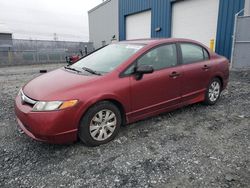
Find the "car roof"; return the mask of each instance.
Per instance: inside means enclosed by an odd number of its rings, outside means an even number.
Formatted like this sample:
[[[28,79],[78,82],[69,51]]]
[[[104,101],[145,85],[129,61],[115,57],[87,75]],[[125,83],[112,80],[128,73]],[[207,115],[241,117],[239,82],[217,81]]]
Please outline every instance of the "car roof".
[[[150,39],[136,39],[132,40],[120,41],[119,43],[136,44],[150,45],[156,44],[154,45],[159,44],[170,42],[189,42],[198,44],[202,44],[198,42],[190,39],[178,38],[152,38]]]

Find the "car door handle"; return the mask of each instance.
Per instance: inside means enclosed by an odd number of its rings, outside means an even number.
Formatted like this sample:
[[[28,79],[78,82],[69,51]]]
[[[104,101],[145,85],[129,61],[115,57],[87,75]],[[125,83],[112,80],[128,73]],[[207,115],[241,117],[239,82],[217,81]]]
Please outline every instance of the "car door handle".
[[[172,72],[169,76],[169,77],[174,78],[179,77],[181,74],[174,71],[175,72]]]
[[[205,65],[201,68],[206,71],[207,70],[210,68],[209,66]]]

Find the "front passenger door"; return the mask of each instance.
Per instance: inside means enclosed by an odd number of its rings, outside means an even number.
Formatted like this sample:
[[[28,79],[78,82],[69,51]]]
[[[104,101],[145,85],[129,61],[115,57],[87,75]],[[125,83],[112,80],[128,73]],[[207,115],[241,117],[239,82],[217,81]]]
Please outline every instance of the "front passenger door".
[[[155,48],[149,51],[145,54],[140,57],[137,61],[137,66],[142,65],[150,65],[154,67],[154,72],[150,74],[144,74],[142,79],[136,80],[135,76],[130,76],[131,94],[131,101],[132,113],[131,115],[133,119],[138,119],[153,115],[158,112],[167,108],[175,105],[181,102],[180,83],[181,69],[178,65],[177,56],[177,51],[176,44],[166,44]]]

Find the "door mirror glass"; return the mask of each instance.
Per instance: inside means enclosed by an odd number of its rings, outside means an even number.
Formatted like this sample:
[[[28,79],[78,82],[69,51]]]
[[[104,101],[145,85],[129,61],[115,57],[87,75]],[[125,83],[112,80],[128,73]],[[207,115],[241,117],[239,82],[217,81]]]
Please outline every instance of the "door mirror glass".
[[[152,66],[148,65],[139,65],[136,69],[136,73],[141,74],[148,74],[153,73],[154,70]]]

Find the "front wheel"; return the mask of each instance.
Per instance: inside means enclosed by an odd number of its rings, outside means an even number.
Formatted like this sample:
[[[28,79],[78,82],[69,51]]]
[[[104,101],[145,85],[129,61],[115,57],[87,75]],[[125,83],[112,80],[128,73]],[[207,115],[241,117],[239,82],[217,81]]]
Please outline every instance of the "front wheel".
[[[212,105],[214,105],[218,100],[220,96],[221,92],[221,85],[222,85],[220,80],[218,78],[214,78],[210,83],[206,91],[205,98],[205,104]]]
[[[122,121],[121,120],[121,115],[119,109],[113,104],[107,101],[103,101],[96,104],[89,109],[83,117],[80,124],[79,131],[79,137],[86,145],[91,146],[96,146],[107,143],[108,142],[115,138],[119,131],[120,126]]]

